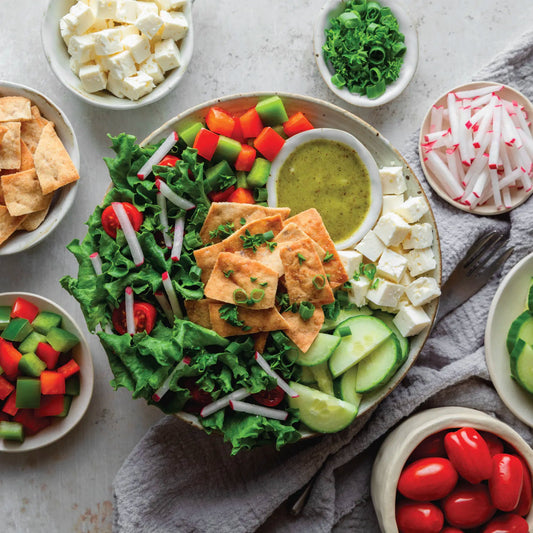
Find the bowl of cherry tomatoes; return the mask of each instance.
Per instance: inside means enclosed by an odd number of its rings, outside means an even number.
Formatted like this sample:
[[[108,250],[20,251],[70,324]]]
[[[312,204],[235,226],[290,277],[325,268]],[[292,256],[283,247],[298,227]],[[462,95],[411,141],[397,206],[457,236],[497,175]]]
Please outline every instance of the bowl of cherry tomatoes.
[[[533,451],[517,432],[506,424],[480,411],[459,407],[444,407],[423,411],[409,418],[392,431],[382,444],[373,466],[371,482],[371,495],[381,531],[385,533],[460,533],[466,531],[485,533],[511,532],[526,533],[533,529],[532,490]]]

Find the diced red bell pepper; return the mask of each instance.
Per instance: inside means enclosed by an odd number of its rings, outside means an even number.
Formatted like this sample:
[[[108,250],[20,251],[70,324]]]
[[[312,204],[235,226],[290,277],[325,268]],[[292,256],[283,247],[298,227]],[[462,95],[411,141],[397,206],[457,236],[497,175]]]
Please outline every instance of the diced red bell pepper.
[[[290,137],[297,134],[314,128],[310,121],[308,120],[302,112],[297,112],[290,117],[283,125],[283,129],[286,135]]]
[[[214,192],[214,191],[209,193],[208,195],[209,199],[213,202],[223,202],[227,201],[228,197],[236,190],[234,185],[232,185],[223,191]]]
[[[22,355],[11,343],[0,338],[0,366],[4,371],[6,375],[10,380],[16,377],[18,373],[18,365]]]
[[[80,371],[80,368],[78,364],[74,359],[70,359],[67,363],[57,369],[57,372],[61,374],[65,377],[65,379],[75,374]]]
[[[235,122],[234,118],[223,109],[217,106],[212,106],[209,110],[206,117],[206,123],[209,129],[213,132],[229,137],[231,136],[234,130]]]
[[[65,376],[61,373],[54,371],[46,370],[41,373],[40,377],[41,385],[41,395],[50,395],[65,394]]]
[[[64,394],[58,394],[54,395],[43,396],[41,400],[41,404],[39,408],[35,410],[35,415],[38,417],[56,416],[62,413],[64,408],[64,402],[65,398]]]
[[[219,139],[219,135],[205,128],[201,128],[196,136],[193,144],[193,148],[197,150],[199,155],[207,160],[211,160],[216,149]]]
[[[242,148],[235,162],[234,166],[237,171],[244,171],[249,172],[251,169],[256,158],[256,151],[253,147],[246,144],[242,144]]]
[[[251,108],[238,118],[239,120],[243,135],[244,138],[253,138],[258,136],[262,131],[264,126],[262,121],[255,107]]]
[[[52,370],[56,367],[60,352],[56,350],[48,343],[40,342],[37,347],[35,352],[38,357],[47,364],[48,370]]]
[[[177,162],[179,158],[173,155],[168,154],[163,157],[163,158],[158,164],[158,166],[162,166],[175,167]]]
[[[7,414],[13,416],[17,413],[18,409],[16,406],[16,390],[14,390],[9,396],[3,406],[2,411]]]
[[[235,122],[234,128],[230,136],[231,138],[240,142],[243,143],[245,139],[243,133],[240,121],[238,116],[234,116],[234,124]]]
[[[25,318],[31,323],[39,313],[39,308],[32,303],[20,297],[18,297],[13,305],[10,316],[13,318]]]
[[[241,203],[254,204],[255,202],[252,191],[246,188],[240,187],[235,190],[227,199],[228,202]]]
[[[283,146],[286,141],[277,132],[270,127],[265,127],[253,142],[255,147],[268,161],[273,161]]]
[[[3,412],[0,412],[0,421],[10,421],[11,419],[11,417],[7,414]]]
[[[51,424],[51,420],[47,417],[37,417],[33,409],[20,408],[16,414],[13,419],[13,421],[18,422],[23,425],[25,431],[25,435],[34,435],[43,429]]]
[[[3,400],[9,396],[9,395],[15,388],[13,384],[7,380],[2,376],[0,376],[0,400]]]

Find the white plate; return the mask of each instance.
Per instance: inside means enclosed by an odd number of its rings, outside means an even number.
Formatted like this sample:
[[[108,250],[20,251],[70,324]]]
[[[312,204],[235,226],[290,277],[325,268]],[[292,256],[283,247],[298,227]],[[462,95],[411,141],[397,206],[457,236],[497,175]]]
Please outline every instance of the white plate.
[[[510,358],[506,345],[506,340],[510,325],[526,308],[526,299],[533,271],[533,252],[515,265],[502,281],[492,301],[488,316],[485,337],[485,354],[487,365],[491,379],[501,399],[514,415],[529,426],[533,427],[533,394],[528,393],[511,378],[510,369]]]
[[[80,367],[80,394],[73,398],[69,413],[65,418],[58,418],[49,426],[45,428],[35,435],[26,437],[23,443],[12,442],[0,439],[0,452],[25,452],[44,447],[62,438],[78,424],[84,415],[89,405],[92,396],[94,380],[94,372],[91,353],[82,332],[71,316],[61,307],[47,298],[35,294],[18,292],[0,294],[0,306],[12,306],[17,297],[21,297],[38,306],[41,311],[49,311],[60,314],[63,318],[61,327],[79,337],[80,343],[73,348],[73,356]]]

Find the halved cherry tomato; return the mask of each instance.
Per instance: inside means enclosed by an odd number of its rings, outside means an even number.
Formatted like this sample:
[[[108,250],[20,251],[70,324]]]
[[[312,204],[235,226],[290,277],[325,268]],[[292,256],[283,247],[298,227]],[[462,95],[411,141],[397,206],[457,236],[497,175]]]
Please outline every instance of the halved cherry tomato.
[[[452,464],[448,459],[439,457],[433,457],[420,459],[405,467],[400,476],[398,484],[398,491],[404,496],[410,499],[418,501],[431,501],[441,499],[448,495],[452,491],[456,484],[458,479],[458,475]]]
[[[517,508],[515,509],[515,513],[521,515],[519,516],[524,516],[528,514],[531,508],[533,496],[532,493],[533,492],[532,481],[530,470],[528,465],[522,457],[518,456],[522,464],[523,468],[523,483],[522,490],[519,502]]]
[[[502,440],[495,435],[489,432],[481,431],[480,430],[480,434],[487,444],[489,448],[490,455],[493,456],[500,453],[504,453],[504,445]]]
[[[120,226],[119,222],[112,205],[110,205],[103,210],[101,218],[104,231],[112,238],[116,238],[117,230]],[[143,221],[143,216],[132,203],[126,202],[121,202],[135,231],[138,231]]]
[[[435,505],[431,503],[405,501],[397,505],[396,510],[396,521],[400,533],[433,533],[440,532],[444,523],[444,519],[442,511]]]
[[[175,167],[177,162],[179,159],[178,157],[168,154],[163,157],[163,159],[157,165],[162,166]]]
[[[283,399],[285,394],[283,390],[278,386],[276,388],[269,390],[265,390],[258,393],[253,394],[252,396],[256,402],[264,406],[271,407],[279,405]]]
[[[487,486],[483,484],[479,484],[473,485],[465,483],[459,485],[443,500],[442,505],[446,520],[451,526],[462,528],[472,528],[480,526],[491,518],[495,514],[496,509],[492,503]]]
[[[522,489],[523,479],[523,467],[518,457],[510,454],[501,453],[495,455],[492,459],[493,468],[491,477],[489,479],[489,490],[493,503],[497,509],[507,512],[514,510],[518,505]]]
[[[463,427],[455,432],[450,432],[445,435],[444,442],[445,447],[448,457],[457,471],[459,475],[472,484],[477,484],[484,480],[489,479],[492,473],[492,460],[487,443],[483,439],[475,429],[467,427]]]
[[[414,460],[429,457],[446,457],[446,452],[444,446],[444,437],[448,430],[444,430],[429,436],[422,441],[414,450],[408,460]]]
[[[529,529],[528,522],[520,516],[514,513],[510,513],[501,515],[495,518],[488,523],[483,530],[483,533],[528,533]]]
[[[443,528],[440,533],[463,533],[463,530],[454,527],[448,526],[447,526]]]
[[[155,324],[156,314],[157,314],[156,309],[152,304],[145,302],[134,302],[134,315],[135,331],[138,333],[144,331],[149,334],[152,330]],[[112,317],[113,327],[120,336],[127,332],[125,302],[122,302],[120,306],[113,311]]]
[[[198,385],[195,379],[191,377],[180,379],[180,386],[184,387],[188,389],[191,395],[191,400],[198,405],[205,406],[213,401],[212,397],[209,392],[202,390]]]
[[[221,191],[215,192],[213,191],[208,194],[209,199],[213,202],[225,202],[232,193],[236,190],[234,185],[231,185],[231,186],[224,190],[225,191]]]
[[[238,187],[227,199],[228,202],[241,203],[254,204],[255,202],[252,191],[242,187]]]

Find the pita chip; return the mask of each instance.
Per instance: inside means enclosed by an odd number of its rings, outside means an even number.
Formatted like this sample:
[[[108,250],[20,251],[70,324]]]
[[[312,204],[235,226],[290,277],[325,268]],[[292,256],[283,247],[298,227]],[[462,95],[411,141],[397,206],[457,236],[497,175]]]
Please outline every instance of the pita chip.
[[[303,320],[299,312],[285,311],[282,315],[289,325],[289,328],[285,330],[285,333],[303,353],[307,352],[317,336],[324,322],[324,311],[319,307],[315,309],[312,317],[308,321]]]
[[[20,168],[16,169],[7,170],[1,171],[1,175],[10,174],[27,170],[34,169],[34,164],[33,157],[31,153],[25,143],[21,139],[21,157]]]
[[[207,299],[200,300],[184,300],[184,303],[188,319],[192,322],[203,327],[211,329],[212,328],[210,319],[209,308],[209,304],[214,302],[213,300]]]
[[[47,216],[48,212],[51,204],[52,196],[48,194],[50,201],[48,207],[40,211],[28,214],[24,219],[19,229],[27,231],[32,231],[38,228]]]
[[[0,169],[4,170],[19,169],[21,162],[21,122],[5,122],[3,125],[7,130],[4,135],[0,147]]]
[[[4,126],[0,124],[0,143],[1,145],[4,135],[7,133],[8,129]]]
[[[43,128],[49,122],[41,116],[37,106],[31,106],[32,119],[21,123],[21,137],[33,155],[34,151],[35,153]]]
[[[8,96],[0,98],[0,122],[23,121],[32,119],[31,110],[31,101],[25,97],[15,96]]]
[[[254,351],[256,351],[262,354],[265,348],[267,340],[268,340],[269,332],[260,332],[253,335],[254,343]]]
[[[48,123],[43,129],[34,156],[35,167],[42,191],[45,195],[51,193],[59,188],[79,179],[79,174],[70,157],[56,133],[52,123]]]
[[[43,195],[35,169],[31,169],[25,171],[4,175],[0,179],[7,209],[12,216],[21,216],[48,208],[52,199],[52,195]]]
[[[7,240],[19,227],[23,221],[25,217],[23,216],[14,217],[10,215],[6,206],[0,206],[0,244]]]

